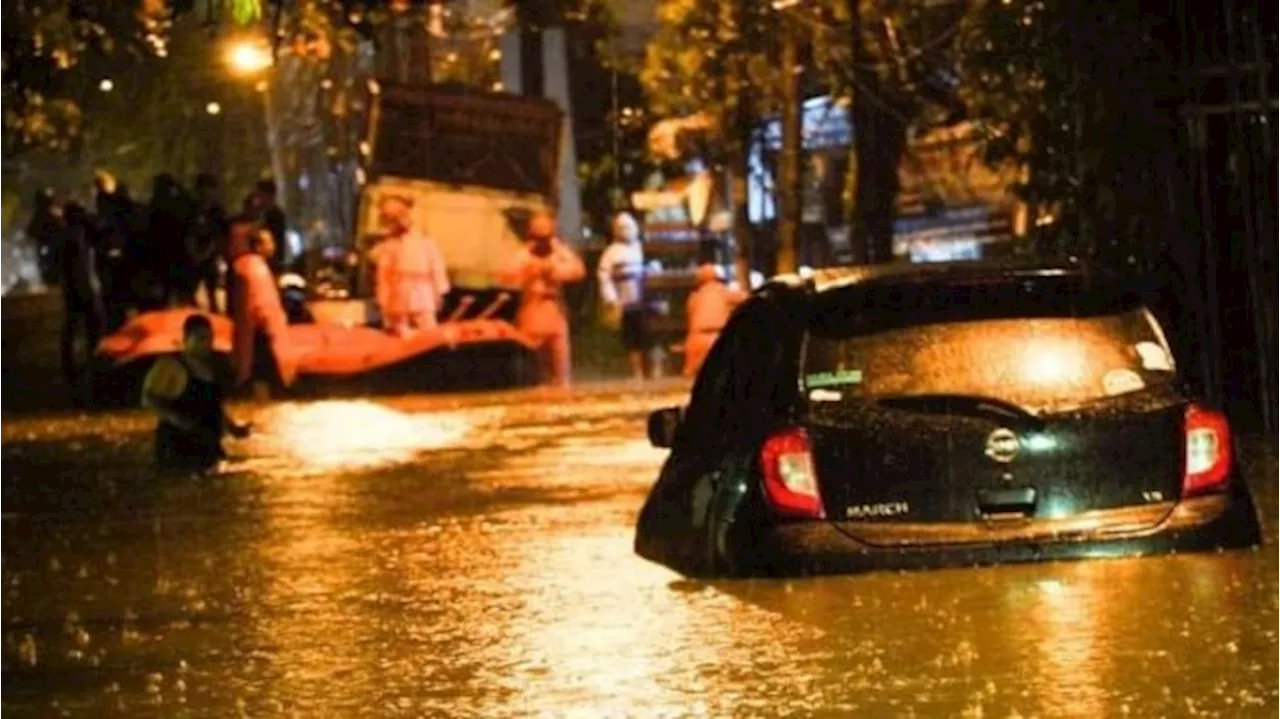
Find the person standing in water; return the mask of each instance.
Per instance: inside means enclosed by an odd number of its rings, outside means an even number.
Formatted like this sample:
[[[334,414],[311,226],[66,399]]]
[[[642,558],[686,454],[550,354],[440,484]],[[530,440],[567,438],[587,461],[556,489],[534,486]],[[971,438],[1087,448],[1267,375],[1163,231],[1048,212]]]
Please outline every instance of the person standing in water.
[[[219,253],[226,243],[229,221],[228,214],[217,198],[218,188],[217,178],[211,174],[203,173],[197,176],[195,186],[195,211],[185,245],[187,260],[192,270],[190,275],[191,283],[185,290],[190,294],[186,299],[194,306],[200,284],[205,288],[208,308],[213,312],[220,312],[217,293],[219,282]]]
[[[223,387],[218,379],[214,364],[212,324],[206,315],[192,313],[183,324],[183,349],[177,356],[161,356],[145,378],[142,404],[159,414],[155,435],[155,459],[162,469],[178,471],[203,472],[214,468],[225,456],[221,440],[228,433],[237,438],[248,437],[250,425],[234,422],[225,412]]]
[[[63,319],[60,340],[60,355],[65,378],[75,406],[84,406],[92,389],[87,368],[102,336],[106,317],[101,285],[97,275],[94,243],[95,225],[86,208],[71,201],[64,209],[65,222],[54,250],[63,297]]]
[[[620,330],[622,344],[626,351],[634,379],[641,380],[656,376],[656,363],[653,356],[655,344],[649,330],[650,312],[644,301],[645,258],[641,242],[639,225],[629,213],[621,212],[616,215],[612,224],[612,240],[600,258],[597,272],[601,299],[610,315],[610,324]]]
[[[404,336],[415,330],[431,329],[437,326],[437,315],[451,286],[443,256],[439,248],[431,238],[414,228],[411,213],[414,199],[400,195],[386,195],[378,202],[379,222],[387,235],[378,250],[376,288],[377,302],[386,328],[394,334]]]
[[[550,215],[540,211],[531,219],[526,243],[506,270],[500,274],[500,280],[509,285],[518,285],[521,289],[521,299],[516,318],[516,328],[534,341],[541,371],[541,381],[547,385],[565,387],[570,385],[571,359],[569,322],[561,290],[563,285],[582,281],[587,273],[582,260],[571,248],[555,236],[555,223]]]
[[[236,386],[251,384],[254,397],[260,401],[267,399],[273,387],[279,389],[286,385],[277,351],[280,342],[287,338],[288,320],[275,279],[269,267],[269,258],[275,256],[277,250],[272,233],[259,227],[244,215],[233,219],[228,243],[229,251],[232,255],[230,281],[232,292],[228,304],[234,325],[233,352]]]
[[[37,253],[40,280],[44,285],[49,286],[62,282],[63,278],[59,275],[58,240],[65,224],[63,218],[62,207],[57,203],[54,191],[49,188],[43,188],[35,194],[33,215],[26,229],[27,241],[34,243]]]
[[[278,203],[278,187],[273,179],[265,179],[258,182],[244,204],[243,213],[251,217],[270,233],[278,251],[268,259],[268,265],[273,275],[277,277],[283,273],[285,264],[286,233],[288,225],[286,215]]]
[[[684,377],[695,377],[734,310],[746,299],[746,294],[727,285],[718,266],[709,262],[698,266],[697,275],[698,288],[687,298],[686,311],[688,325],[685,343],[685,354]]]

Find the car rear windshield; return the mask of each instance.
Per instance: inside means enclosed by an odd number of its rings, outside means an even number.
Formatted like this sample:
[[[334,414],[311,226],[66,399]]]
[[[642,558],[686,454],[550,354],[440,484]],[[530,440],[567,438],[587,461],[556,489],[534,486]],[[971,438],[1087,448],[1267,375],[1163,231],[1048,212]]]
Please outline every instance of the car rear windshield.
[[[931,284],[850,290],[821,300],[808,329],[802,369],[803,385],[810,401],[840,402],[923,395],[960,395],[1001,399],[1038,413],[1061,411],[1172,382],[1174,375],[1173,359],[1158,323],[1137,299],[1107,288],[1092,287],[1074,278],[1044,278],[1015,282]]]

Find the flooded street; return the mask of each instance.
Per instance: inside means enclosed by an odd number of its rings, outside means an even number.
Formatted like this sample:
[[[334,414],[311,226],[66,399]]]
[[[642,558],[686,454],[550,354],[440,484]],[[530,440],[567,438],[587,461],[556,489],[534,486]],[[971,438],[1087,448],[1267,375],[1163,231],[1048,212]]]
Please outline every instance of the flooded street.
[[[3,709],[7,716],[351,717],[440,716],[757,716],[831,714],[982,717],[1275,716],[1277,661],[1276,457],[1273,445],[1246,444],[1245,462],[1258,484],[1268,546],[1249,552],[779,581],[692,583],[632,554],[633,521],[665,454],[644,441],[644,419],[649,409],[682,401],[681,387],[643,395],[598,390],[559,400],[530,393],[451,400],[415,398],[276,404],[254,410],[255,437],[228,445],[236,458],[219,477],[159,480],[150,471],[150,420],[141,413],[6,419],[3,428]]]

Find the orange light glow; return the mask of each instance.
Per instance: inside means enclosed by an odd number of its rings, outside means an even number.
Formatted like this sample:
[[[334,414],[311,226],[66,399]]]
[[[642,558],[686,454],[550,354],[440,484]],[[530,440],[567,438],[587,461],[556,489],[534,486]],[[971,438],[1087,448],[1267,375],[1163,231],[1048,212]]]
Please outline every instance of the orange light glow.
[[[268,420],[273,429],[269,439],[276,447],[273,453],[283,465],[309,473],[326,473],[339,470],[369,469],[410,461],[418,453],[446,447],[463,440],[475,427],[475,415],[443,413],[409,414],[375,402],[348,400],[330,400],[276,408]]]
[[[274,63],[270,51],[261,43],[246,40],[242,40],[231,45],[226,54],[226,61],[229,67],[238,74],[247,75],[255,74],[268,68]]]
[[[1056,339],[1039,341],[1025,350],[1021,359],[1022,372],[1026,381],[1041,385],[1068,384],[1081,381],[1085,375],[1086,363],[1082,349],[1078,343],[1068,340]]]

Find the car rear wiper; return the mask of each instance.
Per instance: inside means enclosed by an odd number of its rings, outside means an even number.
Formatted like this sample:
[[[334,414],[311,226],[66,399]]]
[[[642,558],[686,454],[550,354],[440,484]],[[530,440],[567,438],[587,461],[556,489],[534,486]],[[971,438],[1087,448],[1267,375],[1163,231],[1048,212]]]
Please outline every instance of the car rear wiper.
[[[876,397],[873,401],[880,406],[911,411],[935,414],[947,414],[997,418],[1016,421],[1020,424],[1038,426],[1043,424],[1041,417],[1023,407],[1005,400],[978,395],[954,394],[895,395]]]
[[[1085,410],[1092,410],[1098,407],[1134,401],[1156,393],[1165,393],[1169,391],[1171,383],[1149,383],[1141,388],[1117,394],[1100,396],[1085,400],[1054,410],[1053,414],[1073,413]]]

